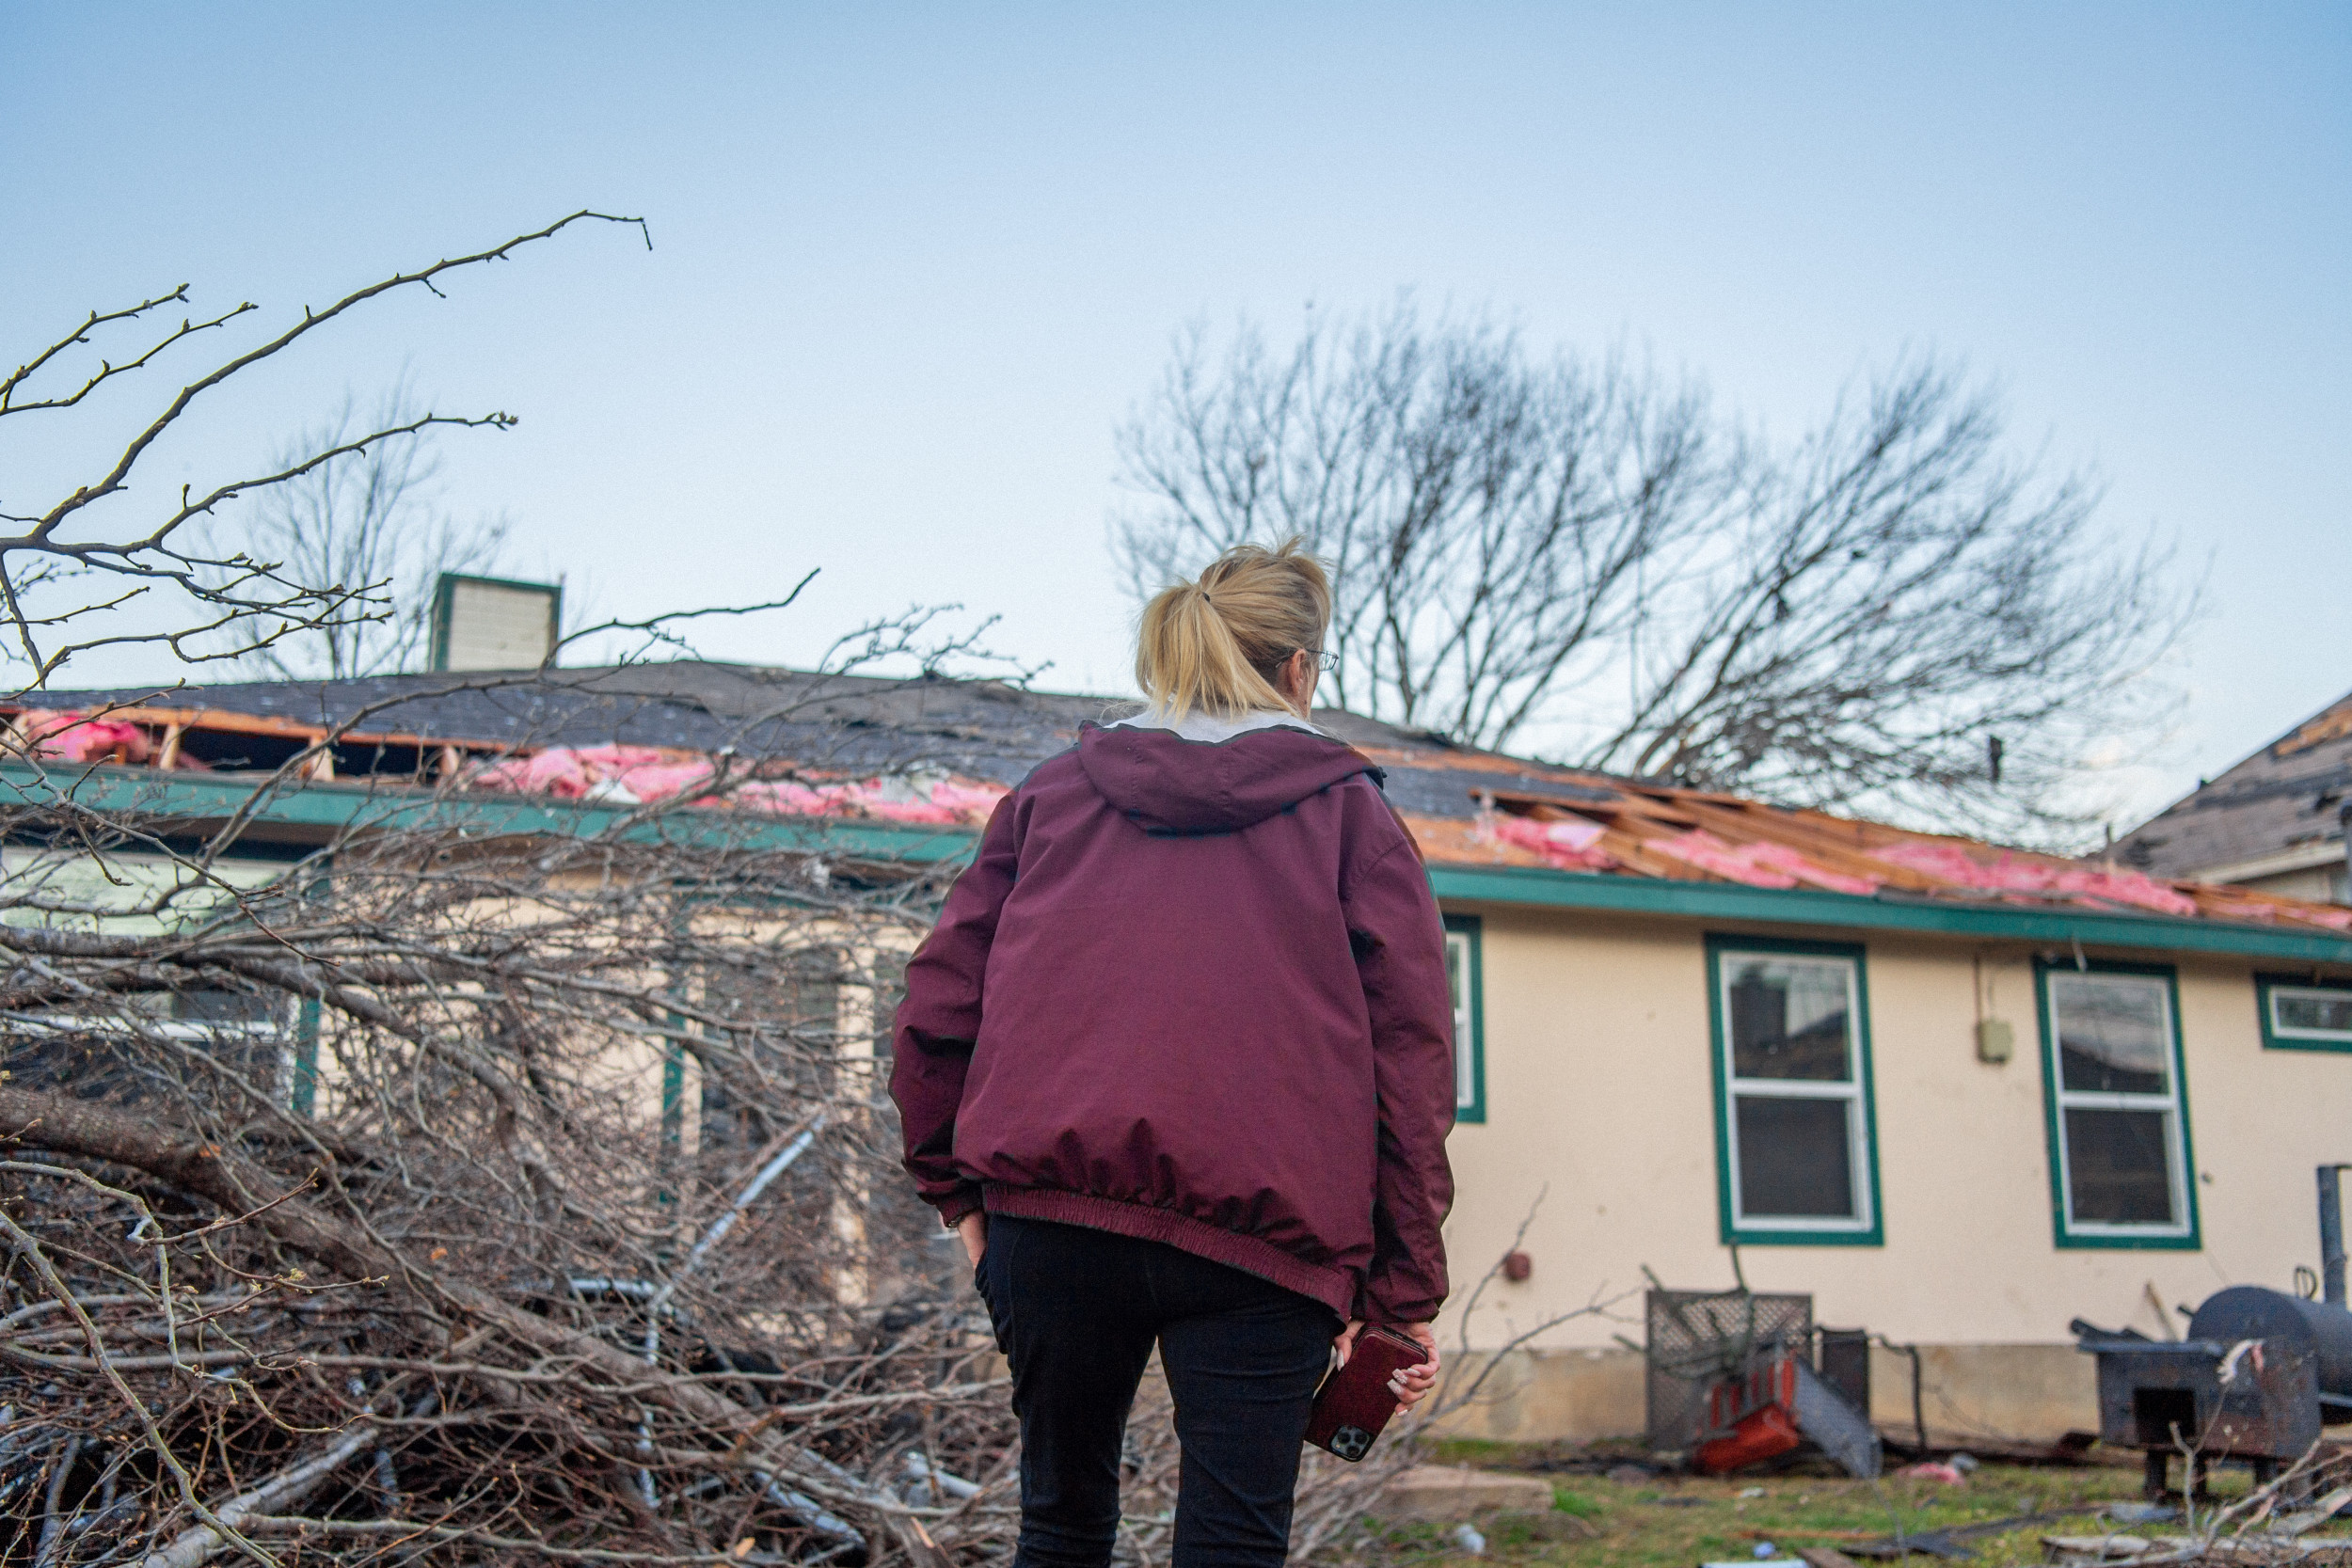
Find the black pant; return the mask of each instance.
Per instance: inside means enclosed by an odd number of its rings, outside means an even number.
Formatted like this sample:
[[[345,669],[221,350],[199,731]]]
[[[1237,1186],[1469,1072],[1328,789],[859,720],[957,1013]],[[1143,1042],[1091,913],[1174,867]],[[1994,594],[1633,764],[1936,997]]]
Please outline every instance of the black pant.
[[[1172,1555],[1173,1568],[1281,1564],[1286,1555],[1302,1438],[1339,1322],[1328,1307],[1253,1275],[1167,1245],[1078,1227],[992,1214],[987,1247],[975,1275],[1013,1374],[1013,1405],[1021,1422],[1023,1519],[1014,1568],[1104,1568],[1111,1557],[1120,1515],[1120,1470],[1124,1424],[1155,1338],[1160,1346],[1183,1454]]]

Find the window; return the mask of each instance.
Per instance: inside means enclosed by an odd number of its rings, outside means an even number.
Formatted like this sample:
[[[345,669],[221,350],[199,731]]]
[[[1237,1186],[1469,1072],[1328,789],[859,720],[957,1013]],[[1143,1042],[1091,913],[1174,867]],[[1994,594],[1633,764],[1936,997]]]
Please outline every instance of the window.
[[[2198,1245],[2175,984],[2169,968],[2119,964],[2038,965],[2037,974],[2058,1245],[2190,1248]]]
[[[1879,1214],[1863,952],[1859,947],[1740,938],[1708,939],[1722,1221],[1726,1243],[1878,1244],[1883,1238]]]
[[[1453,1008],[1454,1055],[1455,1116],[1456,1123],[1484,1123],[1486,1115],[1483,1054],[1483,976],[1481,923],[1475,917],[1450,915],[1444,919],[1446,966]]]
[[[2256,975],[2255,984],[2265,1049],[2352,1052],[2352,982],[2313,980],[2298,976]]]
[[[843,1044],[841,1008],[844,957],[829,947],[789,954],[747,994],[743,977],[724,970],[710,974],[700,984],[700,1006],[718,1017],[742,1020],[743,1028],[703,1031],[708,1042],[700,1053],[699,1147],[706,1161],[719,1170],[767,1147],[803,1118],[805,1108],[821,1099]]]
[[[318,1008],[274,989],[121,991],[108,1005],[81,1002],[43,1006],[8,1018],[18,1029],[8,1053],[10,1078],[24,1086],[70,1089],[79,1096],[133,1103],[163,1087],[173,1063],[148,1047],[156,1039],[190,1042],[265,1093],[309,1115],[315,1091]],[[124,853],[88,854],[9,845],[0,851],[0,924],[119,936],[149,936],[235,917],[235,894],[256,894],[286,873],[283,863],[216,861],[206,875],[169,856]]]

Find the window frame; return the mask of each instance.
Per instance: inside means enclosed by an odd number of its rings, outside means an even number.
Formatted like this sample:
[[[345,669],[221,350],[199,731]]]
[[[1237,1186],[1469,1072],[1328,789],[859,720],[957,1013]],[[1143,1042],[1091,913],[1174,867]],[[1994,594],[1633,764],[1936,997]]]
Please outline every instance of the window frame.
[[[2060,1250],[2201,1251],[2201,1225],[2177,977],[2175,966],[2114,960],[2055,959],[2036,957],[2035,990],[2054,1242]],[[2161,980],[2171,1047],[2169,1098],[2177,1131],[2168,1158],[2175,1158],[2183,1219],[2173,1227],[2130,1227],[2093,1222],[2078,1224],[2070,1218],[2070,1182],[2061,1114],[2071,1105],[2110,1109],[2151,1109],[2159,1096],[2063,1090],[2059,1069],[2053,975],[2105,974]]]
[[[232,1040],[278,1042],[277,1103],[306,1117],[315,1113],[322,1008],[316,998],[290,997],[275,1021],[229,1022],[156,1018],[142,1021],[141,1026],[162,1037],[190,1043]],[[96,863],[109,881],[130,866],[163,868],[180,865],[204,850],[203,842],[167,835],[151,847],[107,853],[58,848],[54,844],[18,837],[0,845],[0,873],[12,878],[50,859],[62,870],[67,864]],[[301,846],[240,843],[235,852],[214,863],[214,875],[246,892],[260,892],[318,853]],[[46,1033],[130,1031],[112,1015],[60,1011],[29,1026]],[[156,923],[157,917],[87,911],[70,915],[71,929],[119,930],[125,923],[135,927]],[[332,865],[332,856],[320,856],[321,866]],[[119,869],[111,875],[103,870],[109,863]],[[255,875],[261,868],[270,868],[271,876]]]
[[[2352,1030],[2338,1036],[2322,1034],[2286,1033],[2276,1023],[2274,995],[2280,990],[2318,991],[2352,997],[2352,981],[2337,979],[2320,980],[2304,975],[2259,973],[2253,975],[2263,1050],[2352,1053]]]
[[[36,1017],[17,1017],[12,1025],[34,1036],[93,1035],[149,1036],[208,1048],[215,1044],[241,1042],[276,1046],[275,1103],[305,1115],[311,1114],[315,1101],[317,1002],[287,996],[276,1018],[237,1022],[196,1021],[158,1017],[129,1020],[116,1014],[58,1011]]]
[[[1705,941],[1720,1239],[1724,1244],[1883,1246],[1884,1216],[1880,1179],[1866,948],[1858,944],[1709,932]],[[1755,1220],[1741,1213],[1737,1188],[1736,1123],[1732,1101],[1739,1083],[1732,1073],[1724,959],[1727,955],[1834,959],[1851,963],[1849,1041],[1855,1069],[1850,1095],[1807,1095],[1786,1097],[1844,1099],[1859,1107],[1851,1128],[1853,1190],[1864,1210],[1855,1222],[1839,1225],[1810,1218]]]
[[[1442,926],[1448,950],[1453,949],[1456,937],[1462,941],[1465,1004],[1454,1011],[1454,1060],[1455,1075],[1454,1124],[1483,1125],[1486,1120],[1486,1096],[1484,1053],[1483,923],[1478,916],[1445,913]],[[1463,1082],[1467,1066],[1468,1094]]]

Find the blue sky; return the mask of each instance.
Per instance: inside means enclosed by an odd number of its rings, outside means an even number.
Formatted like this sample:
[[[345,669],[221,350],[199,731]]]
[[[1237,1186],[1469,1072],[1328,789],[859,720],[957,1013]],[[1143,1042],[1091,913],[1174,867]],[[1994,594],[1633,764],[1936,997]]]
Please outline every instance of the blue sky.
[[[158,455],[157,479],[225,474],[342,393],[409,373],[441,409],[512,409],[523,423],[448,449],[454,503],[516,518],[518,567],[555,574],[612,614],[763,597],[822,567],[800,610],[710,636],[720,657],[803,660],[856,619],[920,600],[1003,615],[994,640],[1070,689],[1123,689],[1129,618],[1104,547],[1116,422],[1149,387],[1181,322],[1383,303],[1398,289],[1516,318],[1534,342],[1628,348],[1707,375],[1722,403],[1782,433],[1812,421],[1846,378],[1912,349],[1953,355],[2006,389],[2021,448],[2106,477],[2109,526],[2171,536],[2212,607],[2170,672],[2190,696],[2176,735],[2112,784],[2118,815],[2153,807],[2352,687],[2352,7],[2318,6],[957,7],[34,5],[0,0],[0,313],[13,356],[82,312],[187,280],[199,305],[252,298],[276,319],[398,267],[479,246],[584,205],[648,216],[657,248],[616,231],[573,235],[430,297],[396,300],[225,399]],[[41,488],[95,452],[60,424],[0,446],[0,494]]]

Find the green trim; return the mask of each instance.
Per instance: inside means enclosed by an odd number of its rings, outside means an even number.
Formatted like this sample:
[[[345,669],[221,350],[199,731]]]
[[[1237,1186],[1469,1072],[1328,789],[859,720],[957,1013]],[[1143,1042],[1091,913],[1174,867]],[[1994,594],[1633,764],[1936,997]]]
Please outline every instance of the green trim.
[[[756,849],[806,849],[848,856],[929,863],[961,859],[974,850],[975,830],[834,819],[772,817],[746,812],[686,808],[663,811],[638,822],[645,808],[588,804],[511,795],[437,796],[428,790],[370,784],[288,781],[252,816],[253,829],[315,833],[320,840],[338,832],[456,828],[470,835],[563,835],[587,837],[614,834],[627,843],[668,842]],[[45,768],[20,763],[0,763],[0,806],[36,806],[62,797],[89,811],[153,820],[221,821],[243,810],[258,785],[254,779],[122,768]]]
[[[1470,1093],[1468,1104],[1461,1103],[1457,1086],[1456,1124],[1485,1124],[1486,1116],[1484,1037],[1483,941],[1482,922],[1476,917],[1448,914],[1442,919],[1446,933],[1466,935],[1466,983],[1469,994]]]
[[[2081,909],[2049,910],[1947,904],[1943,901],[1665,880],[1523,867],[1437,866],[1427,874],[1440,902],[1599,911],[1850,930],[1888,930],[2171,952],[2221,952],[2288,961],[2352,963],[2352,936],[2287,931],[2232,923]],[[437,798],[432,791],[367,784],[290,781],[253,817],[257,829],[327,836],[353,828],[389,832],[435,825],[483,834],[605,835],[643,809],[482,794]],[[687,809],[664,812],[622,832],[628,842],[683,841],[762,849],[800,849],[929,864],[961,860],[975,851],[978,830]],[[61,793],[87,810],[151,818],[219,821],[241,810],[256,786],[253,779],[111,767],[51,768],[0,762],[0,806],[34,805]]]
[[[2342,1053],[2352,1053],[2352,1037],[2337,1040],[2276,1034],[2273,1018],[2272,990],[2278,987],[2328,991],[2352,995],[2352,981],[2315,979],[2305,974],[2256,974],[2254,978],[2262,1047],[2268,1050]]]
[[[684,1077],[684,1050],[680,1043],[673,1039],[665,1043],[661,1079],[656,1204],[666,1208],[678,1201],[671,1184],[682,1151]],[[684,1022],[675,1012],[665,1015],[673,1027],[682,1026]]]
[[[461,582],[544,593],[549,594],[549,648],[554,650],[561,639],[562,584],[521,580],[476,575],[441,572],[437,578],[429,622],[430,631],[429,670],[433,673],[448,673],[448,648],[455,586]]]
[[[1884,1217],[1877,1151],[1874,1071],[1870,1038],[1866,949],[1855,944],[1708,932],[1705,942],[1720,1240],[1725,1244],[1883,1246]],[[1727,1022],[1724,1016],[1721,957],[1725,953],[1772,953],[1848,959],[1853,964],[1854,1009],[1850,1020],[1858,1067],[1865,1172],[1868,1197],[1867,1228],[1804,1230],[1739,1225],[1732,1186]]]
[[[298,1116],[309,1117],[314,1115],[318,1079],[318,1052],[322,1017],[322,1004],[314,997],[304,997],[299,1002],[296,1018],[290,1099],[291,1107]]]
[[[2054,1245],[2062,1250],[2201,1251],[2201,1219],[2198,1198],[2200,1180],[2194,1153],[2177,977],[2171,965],[2091,959],[2078,965],[2036,959],[2034,971]],[[2056,1034],[2048,977],[2054,972],[2132,974],[2162,978],[2165,982],[2173,1049],[2173,1101],[2179,1123],[2183,1195],[2188,1228],[2184,1235],[2074,1234],[2067,1213],[2059,1108]]]
[[[1872,896],[1801,889],[1765,889],[1735,884],[1676,881],[1529,867],[1431,866],[1429,879],[1440,901],[1603,911],[1860,930],[1891,930],[2174,952],[2223,952],[2280,959],[2352,963],[2352,935],[2292,931],[2208,919],[2126,913],[2089,909],[2028,909],[1962,904],[1883,892]]]

